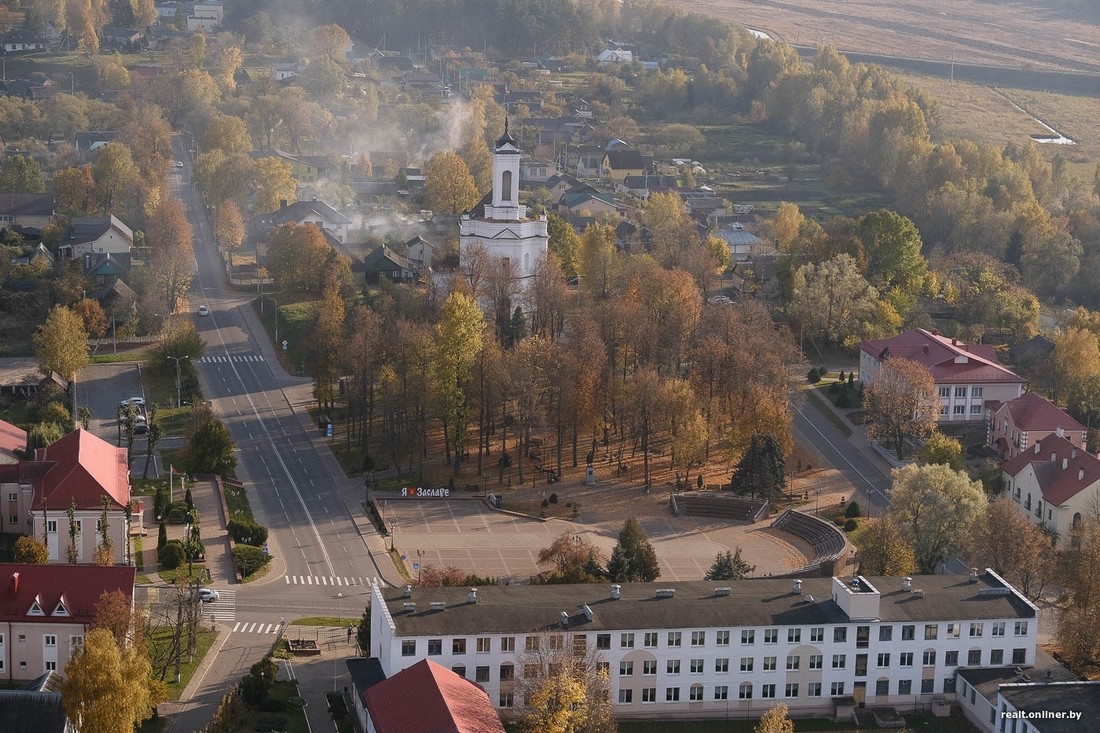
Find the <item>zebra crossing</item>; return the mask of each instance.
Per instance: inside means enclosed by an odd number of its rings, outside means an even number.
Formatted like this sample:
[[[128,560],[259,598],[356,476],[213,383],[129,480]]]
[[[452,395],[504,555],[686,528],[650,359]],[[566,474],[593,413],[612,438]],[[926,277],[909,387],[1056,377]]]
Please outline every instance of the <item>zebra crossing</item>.
[[[369,584],[369,580],[362,577],[345,577],[288,575],[284,577],[286,584],[303,585],[338,586],[364,586]]]
[[[228,589],[218,589],[219,598],[215,601],[201,604],[203,617],[213,621],[225,623],[235,621],[236,590]]]
[[[260,362],[264,362],[264,356],[257,354],[249,355],[233,355],[211,356],[205,356],[195,359],[195,363],[225,363]]]
[[[281,625],[278,621],[273,623],[240,621],[235,623],[232,629],[232,633],[247,633],[272,635],[278,633]]]

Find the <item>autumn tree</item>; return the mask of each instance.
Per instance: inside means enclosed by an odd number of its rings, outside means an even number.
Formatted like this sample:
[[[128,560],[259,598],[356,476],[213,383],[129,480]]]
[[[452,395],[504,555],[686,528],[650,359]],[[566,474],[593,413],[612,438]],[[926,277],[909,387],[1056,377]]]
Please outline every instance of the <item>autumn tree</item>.
[[[783,449],[774,436],[754,433],[731,479],[730,488],[737,493],[774,500],[782,497],[785,481],[785,463]]]
[[[10,155],[0,160],[0,193],[38,193],[45,190],[41,168],[36,159],[21,155]]]
[[[517,676],[517,700],[524,701],[521,710],[522,730],[526,733],[614,733],[617,729],[610,696],[610,685],[603,658],[599,651],[590,646],[584,654],[577,654],[572,633],[540,633],[520,658],[517,664],[525,674]]]
[[[920,572],[926,574],[934,573],[939,563],[959,552],[962,548],[972,527],[985,510],[987,502],[982,484],[944,465],[915,466],[910,464],[894,470],[892,474],[891,503],[888,514],[897,523],[906,542],[912,547]]]
[[[252,148],[252,144],[246,124],[240,117],[222,114],[215,117],[207,124],[206,131],[202,138],[201,146],[204,151],[220,150],[227,155],[242,154],[248,153]]]
[[[185,446],[185,462],[188,473],[216,473],[223,476],[228,475],[236,465],[235,445],[224,423],[215,418],[207,421],[202,424],[188,436]]]
[[[930,434],[934,428],[939,416],[940,404],[934,379],[928,369],[914,361],[900,358],[890,358],[883,361],[865,390],[864,399],[868,422],[867,429],[869,437],[876,440],[889,440],[899,458],[903,458],[905,454],[905,441],[909,438],[921,438]]]
[[[321,301],[317,304],[308,348],[310,368],[314,379],[314,393],[320,409],[324,410],[331,409],[336,398],[336,385],[341,375],[340,366],[340,355],[344,342],[344,324],[346,316],[346,307],[337,287],[333,284],[325,288]]]
[[[313,28],[309,33],[309,44],[314,54],[325,57],[338,62],[344,62],[345,54],[350,44],[350,39],[346,30],[336,23]]]
[[[1054,349],[1051,362],[1052,399],[1059,402],[1079,402],[1082,395],[1087,392],[1089,383],[1100,374],[1100,341],[1093,331],[1070,327],[1054,336]]]
[[[863,525],[855,538],[859,553],[860,573],[869,576],[889,576],[900,577],[915,574],[918,569],[913,549],[904,538],[896,521],[889,516],[884,516]]]
[[[610,579],[615,582],[652,582],[661,575],[658,561],[653,547],[641,526],[635,517],[630,517],[619,534],[617,543],[613,549],[607,568]]]
[[[225,248],[229,253],[231,267],[233,252],[241,247],[245,235],[244,220],[238,205],[232,200],[227,200],[218,206],[216,217],[216,235],[219,246]]]
[[[709,581],[740,580],[755,573],[756,566],[748,563],[741,557],[741,548],[737,547],[733,553],[729,551],[717,554],[714,562],[705,575],[703,579]]]
[[[761,716],[759,724],[754,729],[754,733],[794,733],[794,725],[788,716],[788,707],[783,703],[779,703],[772,707]]]
[[[117,142],[111,142],[101,147],[98,151],[92,170],[98,202],[103,209],[109,212],[116,213],[127,204],[126,197],[132,194],[139,179],[139,172],[128,146]]]
[[[436,329],[438,348],[434,364],[434,381],[444,428],[445,451],[449,460],[452,443],[455,451],[454,474],[458,473],[460,458],[465,452],[468,417],[467,410],[466,391],[476,359],[482,347],[485,324],[482,312],[472,297],[461,292],[452,292],[444,302]]]
[[[320,228],[312,224],[300,225],[289,223],[273,229],[269,237],[268,267],[273,277],[285,288],[292,289],[313,290],[320,286],[320,272],[323,264],[333,250],[327,242]]]
[[[142,610],[134,607],[129,597],[119,590],[104,591],[96,602],[92,628],[97,629],[106,629],[111,633],[120,649],[130,644],[139,644],[145,641],[142,637],[144,629]]]
[[[989,567],[1033,600],[1041,597],[1046,583],[1053,579],[1055,572],[1055,554],[1051,535],[1029,519],[1011,499],[1004,497],[990,503],[971,528],[967,539],[966,548],[970,563],[980,568]]]
[[[49,561],[47,546],[35,538],[26,535],[22,535],[16,540],[15,547],[15,562],[29,564],[47,564]]]
[[[259,158],[255,163],[255,188],[254,211],[265,214],[277,211],[283,202],[292,203],[296,202],[297,183],[290,164],[274,157]]]
[[[610,224],[593,223],[586,227],[581,239],[578,254],[578,270],[583,288],[592,295],[604,299],[609,293],[616,264],[615,236],[614,229]]]
[[[93,213],[97,210],[95,183],[90,166],[63,168],[54,174],[52,183],[55,193],[56,208],[58,213],[69,216],[82,216]]]
[[[863,215],[857,220],[864,253],[867,259],[866,275],[869,282],[883,292],[893,287],[898,287],[907,292],[914,292],[920,288],[928,266],[921,252],[922,242],[920,235],[912,221],[893,211],[881,209]]]
[[[958,439],[944,434],[936,430],[925,440],[919,456],[922,462],[930,464],[944,464],[955,470],[963,470],[964,466],[961,444]]]
[[[107,317],[98,301],[89,298],[85,298],[74,304],[73,309],[81,318],[89,337],[94,338],[102,338],[106,331],[108,324]]]
[[[1100,606],[1100,527],[1100,519],[1089,517],[1077,523],[1058,559],[1057,581],[1064,587],[1063,599],[1057,611],[1056,639],[1066,657],[1083,667],[1100,657],[1100,625],[1096,621]]]
[[[492,184],[492,154],[483,137],[477,136],[465,144],[458,150],[458,154],[466,164],[472,178],[478,191],[488,191]]]
[[[768,225],[769,231],[776,241],[781,252],[788,252],[799,233],[805,218],[796,204],[784,201],[780,203],[775,215]]]
[[[591,583],[600,582],[605,575],[601,566],[602,558],[599,549],[589,541],[574,533],[566,532],[556,538],[550,545],[539,552],[537,559],[538,566],[553,566],[546,580],[551,583]]]
[[[146,229],[146,238],[151,250],[150,269],[163,301],[166,314],[174,313],[180,300],[190,288],[195,272],[192,229],[179,200],[173,197],[163,200],[153,214]]]
[[[424,203],[425,207],[434,211],[450,214],[459,214],[475,206],[480,198],[480,194],[465,162],[457,154],[449,152],[439,152],[432,156],[425,167],[425,184]]]
[[[831,344],[850,345],[874,322],[878,311],[878,293],[870,283],[861,275],[856,261],[848,254],[840,254],[830,260],[817,264],[810,263],[799,267],[794,276],[790,312],[802,325],[806,334],[814,338],[821,337]]]
[[[45,374],[55,372],[67,380],[72,380],[78,370],[86,366],[89,360],[87,346],[88,333],[79,314],[67,307],[57,305],[52,308],[45,322],[34,335],[35,352],[40,364],[40,370]]]
[[[74,652],[64,670],[65,678],[61,688],[62,700],[66,712],[79,731],[95,731],[99,733],[131,733],[136,726],[151,716],[154,705],[164,700],[163,688],[150,683],[151,667],[149,659],[134,645],[120,648],[110,630],[96,627],[86,634],[83,645]]]

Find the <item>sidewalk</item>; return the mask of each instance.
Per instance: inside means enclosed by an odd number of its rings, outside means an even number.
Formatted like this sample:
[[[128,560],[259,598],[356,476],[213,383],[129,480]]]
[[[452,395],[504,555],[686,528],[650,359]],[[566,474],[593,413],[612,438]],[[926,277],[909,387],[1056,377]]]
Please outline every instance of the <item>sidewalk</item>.
[[[334,730],[332,718],[328,711],[328,702],[326,696],[328,692],[350,693],[351,683],[345,660],[349,658],[359,656],[354,635],[349,640],[345,628],[302,626],[289,626],[284,635],[285,639],[311,639],[317,641],[322,654],[312,657],[298,657],[292,660],[279,660],[278,679],[297,679],[299,687],[299,695],[307,701],[305,709],[310,729],[315,732]]]

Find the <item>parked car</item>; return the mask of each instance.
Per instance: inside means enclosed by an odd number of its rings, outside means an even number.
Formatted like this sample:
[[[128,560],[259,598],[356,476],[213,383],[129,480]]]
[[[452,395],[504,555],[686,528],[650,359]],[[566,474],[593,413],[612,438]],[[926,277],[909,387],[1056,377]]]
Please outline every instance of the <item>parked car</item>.
[[[181,161],[175,161],[174,163],[174,167],[178,169],[180,169],[184,168],[184,163]]]
[[[205,603],[219,600],[219,594],[216,590],[209,588],[200,588],[198,591],[198,596],[201,601]]]
[[[209,316],[210,312],[206,305],[200,305],[198,309],[198,316],[204,317]]]
[[[134,405],[136,407],[141,408],[145,408],[145,401],[143,397],[135,396],[120,401],[119,408],[123,408],[130,404]]]

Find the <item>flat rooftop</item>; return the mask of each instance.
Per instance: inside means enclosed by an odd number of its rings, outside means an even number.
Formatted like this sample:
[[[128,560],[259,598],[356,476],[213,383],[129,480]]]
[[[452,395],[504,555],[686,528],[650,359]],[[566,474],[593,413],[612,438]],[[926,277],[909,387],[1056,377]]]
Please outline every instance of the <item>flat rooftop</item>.
[[[1043,716],[1027,721],[1043,733],[1081,733],[1094,730],[1100,717],[1100,682],[1058,682],[1046,684],[1009,685],[1001,688],[1001,695],[1018,710]],[[1054,717],[1059,713],[1074,715],[1074,719]]]

